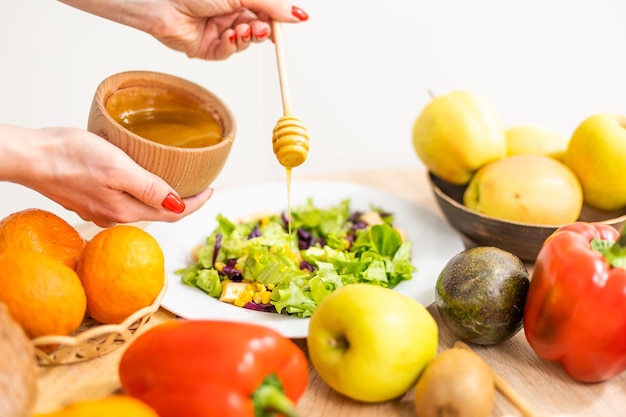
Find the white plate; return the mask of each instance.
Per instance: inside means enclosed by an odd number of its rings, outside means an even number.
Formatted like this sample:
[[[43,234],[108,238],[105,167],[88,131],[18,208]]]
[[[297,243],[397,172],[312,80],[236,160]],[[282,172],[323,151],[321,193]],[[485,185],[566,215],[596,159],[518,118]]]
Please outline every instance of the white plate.
[[[183,284],[176,270],[190,265],[192,248],[203,243],[217,225],[215,218],[219,212],[231,219],[241,218],[260,213],[285,211],[287,204],[287,188],[285,182],[280,181],[233,188],[218,190],[203,208],[175,223],[151,223],[145,229],[159,241],[165,256],[165,265],[168,278],[168,289],[162,301],[162,307],[185,319],[216,319],[243,322],[252,322],[268,326],[291,338],[307,338],[309,319],[249,310],[218,301],[198,289]],[[458,234],[433,212],[398,196],[373,188],[351,183],[320,181],[293,181],[291,188],[291,201],[292,207],[302,204],[310,197],[316,206],[322,208],[332,206],[349,197],[351,210],[368,210],[372,204],[395,215],[395,224],[406,232],[412,243],[412,262],[418,269],[412,279],[399,284],[394,290],[412,297],[426,306],[434,302],[434,289],[438,275],[450,258],[465,248]]]

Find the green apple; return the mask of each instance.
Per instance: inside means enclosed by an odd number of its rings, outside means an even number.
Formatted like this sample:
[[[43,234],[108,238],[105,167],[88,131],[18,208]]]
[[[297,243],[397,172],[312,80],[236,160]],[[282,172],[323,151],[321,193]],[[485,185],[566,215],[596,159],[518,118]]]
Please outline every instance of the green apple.
[[[321,378],[334,390],[352,399],[367,402],[381,402],[401,396],[415,384],[422,370],[438,353],[438,328],[436,322],[425,307],[417,301],[396,291],[374,285],[358,283],[346,285],[329,294],[317,307],[310,320],[307,344],[312,364]]]
[[[487,163],[503,158],[506,154],[506,141],[500,119],[490,102],[476,93],[459,90],[433,98],[423,109],[414,123],[412,135],[415,152],[428,170],[445,181],[459,185],[466,185],[475,171]]]
[[[556,225],[568,224],[577,220],[582,210],[583,198],[581,185],[576,176],[566,165],[552,158],[539,155],[514,155],[486,165],[476,172],[465,191],[463,201],[467,207],[484,214],[501,219],[533,224]]]
[[[507,156],[530,154],[547,156],[563,162],[566,148],[567,149],[569,138],[555,130],[546,127],[525,125],[508,127],[505,131],[505,135],[507,150]]]
[[[599,210],[607,211],[618,210],[626,205],[626,116],[612,113],[603,113],[589,116],[576,128],[570,139],[565,155],[565,162],[574,172],[578,177],[582,185],[584,200],[586,204]]]

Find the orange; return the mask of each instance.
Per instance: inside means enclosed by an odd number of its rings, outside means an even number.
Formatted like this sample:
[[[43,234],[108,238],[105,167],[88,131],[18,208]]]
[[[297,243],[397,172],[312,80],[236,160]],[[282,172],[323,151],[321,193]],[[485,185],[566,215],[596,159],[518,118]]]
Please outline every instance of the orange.
[[[101,323],[116,324],[121,322],[134,312],[153,303],[163,287],[165,273],[163,252],[158,242],[147,232],[135,226],[129,225],[118,225],[100,232],[87,242],[77,268],[77,272],[83,284],[87,297],[87,309],[90,316]]]
[[[37,414],[33,417],[131,417],[158,417],[158,415],[151,407],[139,400],[129,396],[115,394],[99,399],[89,400],[85,400],[68,405],[54,412],[42,414]]]
[[[34,208],[15,212],[0,220],[0,253],[10,250],[30,250],[46,254],[64,263],[74,270],[85,245],[85,241],[76,229],[63,219],[52,213],[41,209]]]
[[[14,320],[19,323],[30,338],[48,335],[69,335],[76,331],[84,319],[86,308],[86,296],[79,278],[74,270],[53,258],[40,253],[28,251],[8,251],[0,255],[0,301],[5,304]]]

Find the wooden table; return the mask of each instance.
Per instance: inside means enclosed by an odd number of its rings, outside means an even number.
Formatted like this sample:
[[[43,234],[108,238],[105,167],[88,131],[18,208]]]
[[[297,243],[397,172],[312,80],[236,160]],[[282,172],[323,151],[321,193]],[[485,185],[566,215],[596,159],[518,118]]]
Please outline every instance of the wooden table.
[[[592,384],[577,383],[568,377],[559,366],[542,360],[531,350],[521,330],[514,338],[495,346],[485,347],[472,346],[480,355],[543,416],[570,416],[603,417],[626,416],[626,372],[604,383]],[[119,390],[120,386],[117,374],[117,365],[123,351],[122,348],[99,358],[81,363],[39,369],[39,396],[35,412],[44,412],[53,410],[64,404],[86,399],[97,398]],[[297,405],[303,417],[346,417],[351,416],[370,417],[416,416],[412,405],[413,391],[396,400],[375,404],[365,404],[350,400],[332,391],[311,368],[307,391]],[[410,168],[349,173],[315,178],[351,181],[381,188],[417,203],[441,215],[428,186],[425,171],[420,168]],[[520,412],[498,392],[492,416],[520,416]],[[428,308],[440,325],[440,349],[446,349],[454,343],[455,339],[441,323],[440,318],[433,305]],[[170,313],[162,309],[156,313],[149,326],[173,318]],[[306,352],[306,340],[295,341]]]

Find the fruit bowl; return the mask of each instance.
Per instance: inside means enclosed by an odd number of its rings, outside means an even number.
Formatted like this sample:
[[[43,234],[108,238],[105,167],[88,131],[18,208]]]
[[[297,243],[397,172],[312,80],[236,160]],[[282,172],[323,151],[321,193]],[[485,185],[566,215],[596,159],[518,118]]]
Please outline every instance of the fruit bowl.
[[[152,304],[136,311],[119,324],[102,324],[88,317],[87,316],[77,331],[72,336],[43,336],[30,340],[34,347],[36,359],[39,365],[63,365],[90,360],[116,350],[133,340],[134,336],[146,326],[160,307],[162,299],[167,289],[167,279],[165,279],[163,288]]]
[[[449,183],[429,172],[429,182],[438,205],[449,224],[460,233],[466,247],[483,246],[494,246],[517,255],[522,260],[528,262],[534,262],[541,247],[546,238],[554,232],[560,225],[539,225],[509,221],[491,217],[470,209],[463,204],[463,194],[466,187]],[[584,205],[579,220],[589,222],[598,222],[610,225],[620,231],[626,220],[626,208],[613,212],[600,212]]]

